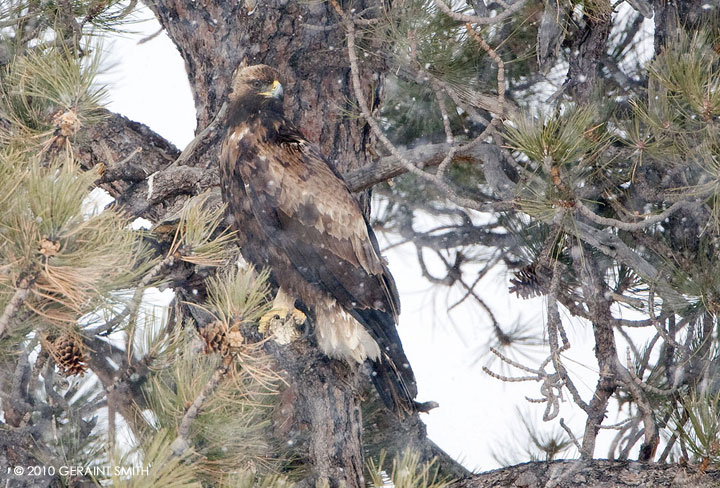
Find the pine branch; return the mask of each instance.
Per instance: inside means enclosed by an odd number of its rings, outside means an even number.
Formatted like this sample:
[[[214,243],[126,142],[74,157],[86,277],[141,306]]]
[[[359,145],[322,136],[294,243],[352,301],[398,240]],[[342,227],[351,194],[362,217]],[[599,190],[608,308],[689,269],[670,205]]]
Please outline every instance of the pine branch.
[[[701,207],[702,202],[683,200],[679,200],[661,213],[645,217],[641,222],[627,222],[611,218],[608,218],[597,215],[580,201],[576,201],[574,207],[579,213],[595,223],[606,226],[612,226],[619,229],[630,231],[641,230],[655,224],[663,221],[678,211],[684,208],[692,209]]]
[[[426,172],[407,159],[388,138],[371,112],[365,95],[362,90],[363,85],[360,80],[359,65],[356,49],[356,36],[355,25],[338,4],[336,0],[330,0],[332,5],[343,20],[346,28],[348,57],[350,63],[352,83],[355,96],[362,115],[376,136],[385,147],[406,170],[412,174],[431,183],[440,189],[448,199],[458,205],[480,211],[498,211],[512,208],[512,202],[485,202],[481,203],[471,199],[459,196],[455,191],[442,177]],[[461,149],[451,145],[448,153],[453,153]],[[486,129],[493,127],[491,123]]]
[[[142,298],[145,291],[157,278],[169,268],[175,264],[176,255],[172,254],[167,256],[160,262],[148,271],[138,284],[135,289],[133,296],[127,306],[111,320],[89,332],[89,335],[107,335],[119,324],[126,318],[135,316],[142,302]]]
[[[180,423],[177,436],[170,446],[175,456],[182,457],[190,446],[189,434],[192,423],[200,412],[207,398],[213,394],[227,374],[229,367],[229,363],[225,362],[221,367],[217,368],[203,389],[194,400],[183,416]]]
[[[35,279],[35,274],[28,274],[21,279],[13,295],[0,316],[0,338],[2,338],[9,330],[10,323],[30,294],[31,287]]]
[[[513,4],[508,6],[504,11],[493,16],[483,17],[472,15],[462,14],[454,11],[446,4],[444,0],[434,0],[435,5],[448,16],[458,22],[469,23],[473,23],[481,25],[488,25],[498,23],[507,19],[521,9],[525,4],[527,0],[518,0]]]
[[[579,452],[581,450],[581,446],[578,440],[572,431],[567,425],[564,420],[564,418],[560,418],[559,423],[561,427],[565,430],[573,444]]]

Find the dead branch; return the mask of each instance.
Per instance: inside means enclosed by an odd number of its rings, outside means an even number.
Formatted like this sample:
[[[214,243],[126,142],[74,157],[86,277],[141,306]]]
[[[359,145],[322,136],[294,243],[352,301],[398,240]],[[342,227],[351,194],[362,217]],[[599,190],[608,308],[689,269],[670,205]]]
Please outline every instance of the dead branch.
[[[548,462],[531,462],[474,475],[470,478],[452,484],[452,488],[530,487],[575,488],[579,486],[586,488],[604,488],[608,486],[615,488],[656,488],[661,486],[679,488],[701,488],[717,485],[720,481],[720,470],[703,471],[697,466],[688,466],[676,464],[666,464],[623,461],[581,459],[583,460],[560,460]]]

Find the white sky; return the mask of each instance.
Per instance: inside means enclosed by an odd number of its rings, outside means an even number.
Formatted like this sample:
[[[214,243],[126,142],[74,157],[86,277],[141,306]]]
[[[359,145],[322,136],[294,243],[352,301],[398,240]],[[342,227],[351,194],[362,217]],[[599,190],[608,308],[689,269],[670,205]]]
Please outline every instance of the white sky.
[[[480,308],[471,306],[458,307],[448,319],[447,306],[462,295],[460,290],[433,287],[422,278],[413,249],[401,245],[386,254],[401,294],[402,310],[400,332],[405,349],[418,379],[421,401],[434,400],[441,406],[423,417],[430,436],[438,445],[469,468],[485,471],[499,466],[492,458],[492,451],[502,454],[523,448],[527,443],[516,408],[542,432],[558,431],[558,419],[562,416],[578,435],[582,433],[585,418],[581,411],[565,398],[558,418],[550,423],[542,423],[541,418],[545,406],[526,402],[525,397],[539,398],[539,383],[504,383],[488,376],[480,368],[489,364],[494,371],[510,376],[527,374],[501,365],[497,359],[489,363],[488,343],[492,342],[491,322]],[[157,31],[159,27],[155,19],[132,26],[137,33],[105,42],[107,64],[112,65],[102,80],[109,85],[110,109],[147,125],[182,149],[192,139],[195,126],[195,110],[182,59],[174,46],[164,33],[140,45],[139,40]],[[531,325],[531,331],[544,330],[544,299],[520,300],[508,294],[509,278],[503,268],[499,267],[483,279],[478,289],[505,329],[518,322]],[[586,402],[590,399],[597,377],[590,327],[578,320],[565,317],[564,322],[573,347],[566,355],[566,364]],[[539,365],[546,348],[535,347],[537,353],[530,357],[513,356],[528,366]],[[614,432],[602,431],[598,445],[607,446]],[[606,447],[599,447],[595,456],[606,457]],[[615,411],[610,411],[607,423],[615,422]],[[167,295],[155,296],[154,301],[167,301]],[[619,350],[624,354],[624,344],[619,339]],[[292,97],[293,86],[285,88]],[[149,12],[145,11],[142,18],[151,18]]]

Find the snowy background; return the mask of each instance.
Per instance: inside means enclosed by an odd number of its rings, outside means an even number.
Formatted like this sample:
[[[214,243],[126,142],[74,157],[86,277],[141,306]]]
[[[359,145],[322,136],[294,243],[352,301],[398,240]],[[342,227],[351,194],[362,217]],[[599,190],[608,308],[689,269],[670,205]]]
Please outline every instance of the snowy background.
[[[506,457],[513,452],[523,453],[529,442],[521,420],[538,427],[538,432],[559,432],[557,421],[561,416],[578,435],[583,432],[585,418],[581,410],[565,398],[557,420],[544,424],[541,418],[545,406],[526,402],[525,397],[536,398],[540,396],[538,383],[504,383],[485,374],[481,367],[488,366],[494,371],[508,376],[528,374],[506,367],[487,351],[494,338],[490,320],[481,308],[470,305],[458,307],[448,315],[447,307],[463,296],[463,290],[432,286],[422,278],[414,249],[408,246],[394,247],[386,254],[400,291],[403,312],[400,321],[400,335],[418,380],[420,401],[435,400],[441,406],[423,417],[430,437],[442,448],[470,469],[483,471],[499,467],[493,453],[515,462],[528,460],[522,457]],[[104,45],[107,70],[101,80],[108,85],[110,110],[147,125],[182,150],[194,136],[195,109],[183,62],[175,47],[164,33],[152,37],[161,27],[146,9],[138,17],[145,20],[129,26],[134,32],[107,40]],[[503,266],[498,266],[482,280],[478,290],[482,298],[490,305],[502,327],[507,330],[514,324],[526,324],[536,336],[544,329],[545,309],[543,298],[520,300],[508,293],[509,278]],[[583,398],[589,400],[597,380],[591,329],[587,324],[566,314],[563,320],[573,347],[562,356]],[[531,367],[540,363],[548,351],[543,345],[526,348],[511,357]],[[165,305],[172,298],[170,293],[151,292],[146,295],[148,305]],[[613,431],[602,431],[598,440],[597,457],[605,457]],[[384,247],[391,244],[394,236],[379,236]],[[618,350],[624,357],[625,343],[618,337]],[[615,411],[611,408],[607,422],[613,424]],[[293,86],[287,86],[286,93],[293,97]],[[572,449],[566,456],[576,456]]]

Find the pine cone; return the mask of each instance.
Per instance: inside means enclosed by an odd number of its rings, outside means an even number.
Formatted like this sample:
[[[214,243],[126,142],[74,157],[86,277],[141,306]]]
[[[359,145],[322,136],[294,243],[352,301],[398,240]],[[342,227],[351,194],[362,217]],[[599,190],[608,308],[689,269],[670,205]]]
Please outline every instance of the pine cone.
[[[87,361],[84,352],[83,343],[73,336],[67,334],[63,334],[52,342],[51,351],[53,357],[55,361],[60,367],[63,373],[68,376],[75,375],[82,375],[87,369]]]
[[[526,299],[545,294],[547,289],[548,281],[548,276],[539,269],[537,263],[532,263],[526,266],[514,274],[515,277],[510,280],[512,286],[508,288],[511,293],[515,293],[521,298]]]
[[[705,303],[705,307],[709,312],[717,317],[720,317],[720,298],[714,293],[710,293],[708,297],[706,298]]]
[[[208,352],[217,352],[224,356],[228,354],[230,346],[228,342],[225,325],[219,321],[207,325],[198,331],[199,333],[205,343]]]
[[[40,247],[39,251],[43,256],[48,257],[58,254],[60,247],[60,242],[52,240],[46,237],[43,237],[40,243]]]
[[[57,128],[60,136],[67,137],[75,135],[82,126],[82,124],[76,113],[72,110],[65,110],[67,111],[57,113],[54,117],[52,122]]]

